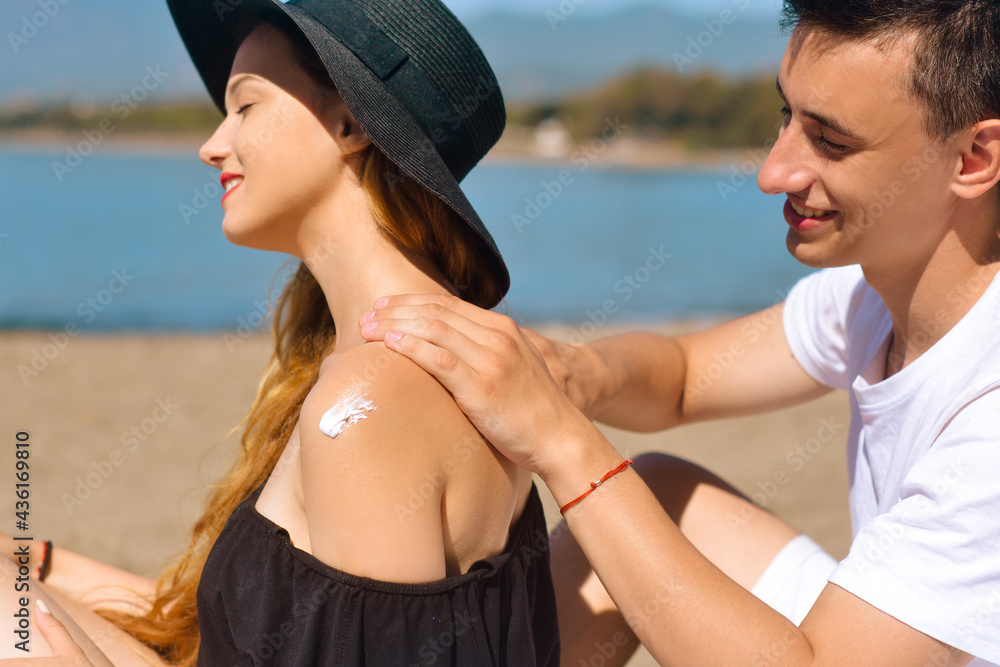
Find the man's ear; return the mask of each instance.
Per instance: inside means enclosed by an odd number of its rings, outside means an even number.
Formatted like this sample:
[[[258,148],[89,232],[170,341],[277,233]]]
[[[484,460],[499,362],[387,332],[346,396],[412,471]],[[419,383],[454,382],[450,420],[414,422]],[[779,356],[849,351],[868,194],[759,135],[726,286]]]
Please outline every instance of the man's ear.
[[[990,190],[1000,179],[1000,119],[988,119],[979,122],[966,132],[961,156],[962,162],[961,168],[955,176],[952,189],[958,196],[971,200]]]

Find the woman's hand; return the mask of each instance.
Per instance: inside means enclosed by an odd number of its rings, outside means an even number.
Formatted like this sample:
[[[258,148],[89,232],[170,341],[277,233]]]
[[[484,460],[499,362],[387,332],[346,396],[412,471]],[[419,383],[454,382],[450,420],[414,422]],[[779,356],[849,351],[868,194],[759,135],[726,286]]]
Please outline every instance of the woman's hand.
[[[438,379],[453,395],[457,403],[483,435],[510,460],[534,472],[540,472],[559,457],[559,445],[569,434],[595,428],[574,403],[587,404],[584,394],[567,382],[570,354],[556,344],[543,344],[563,383],[575,397],[572,401],[549,373],[544,355],[510,317],[479,308],[457,298],[445,295],[406,295],[384,298],[376,302],[376,310],[364,316],[360,323],[362,334],[367,340],[384,340],[388,347],[408,357]],[[534,334],[530,337],[541,342],[545,340]]]
[[[81,648],[77,645],[64,625],[43,607],[44,603],[36,598],[36,609],[34,614],[35,626],[39,629],[53,651],[53,657],[16,658],[0,660],[0,667],[93,667],[93,663],[89,660]]]

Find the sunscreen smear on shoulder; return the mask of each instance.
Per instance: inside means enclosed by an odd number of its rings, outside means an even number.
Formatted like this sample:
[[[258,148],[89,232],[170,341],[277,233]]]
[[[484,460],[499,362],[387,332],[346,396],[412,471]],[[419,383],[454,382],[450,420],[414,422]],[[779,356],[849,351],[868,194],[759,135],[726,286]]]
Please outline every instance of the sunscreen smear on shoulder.
[[[374,404],[362,395],[356,395],[347,397],[329,409],[321,418],[319,428],[323,433],[333,438],[337,437],[347,427],[367,417],[366,413],[375,409]]]

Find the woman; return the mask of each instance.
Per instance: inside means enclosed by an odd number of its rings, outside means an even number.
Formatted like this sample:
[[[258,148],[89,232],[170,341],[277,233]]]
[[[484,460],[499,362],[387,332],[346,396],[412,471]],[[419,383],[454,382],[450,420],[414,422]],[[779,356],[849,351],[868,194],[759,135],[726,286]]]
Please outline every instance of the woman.
[[[199,152],[203,161],[222,170],[224,233],[235,244],[292,254],[303,261],[275,308],[276,351],[247,419],[241,458],[211,497],[184,557],[155,584],[106,575],[103,581],[131,586],[138,594],[90,613],[58,591],[47,597],[58,619],[105,630],[98,615],[129,633],[100,647],[115,664],[440,665],[557,664],[560,656],[544,516],[530,474],[507,461],[484,440],[437,381],[383,344],[365,344],[355,323],[386,290],[458,295],[483,308],[497,305],[510,281],[494,242],[456,184],[500,136],[505,118],[495,79],[474,42],[454,16],[436,0],[366,3],[245,1],[237,9],[217,13],[219,3],[171,0],[169,4],[181,35],[225,120]],[[56,550],[51,581],[59,580],[60,561],[85,562]],[[55,624],[43,617],[40,628],[62,645]]]

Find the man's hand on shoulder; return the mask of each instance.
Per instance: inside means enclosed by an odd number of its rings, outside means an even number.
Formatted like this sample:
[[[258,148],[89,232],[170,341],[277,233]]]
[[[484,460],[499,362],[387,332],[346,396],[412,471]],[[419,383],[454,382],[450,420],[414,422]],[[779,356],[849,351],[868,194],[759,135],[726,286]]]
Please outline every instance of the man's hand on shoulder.
[[[323,372],[303,405],[300,420],[302,482],[312,553],[321,561],[352,574],[396,582],[430,582],[446,577],[441,502],[447,478],[441,468],[441,440],[453,437],[469,424],[445,389],[411,361],[375,342],[347,352],[324,364]]]

